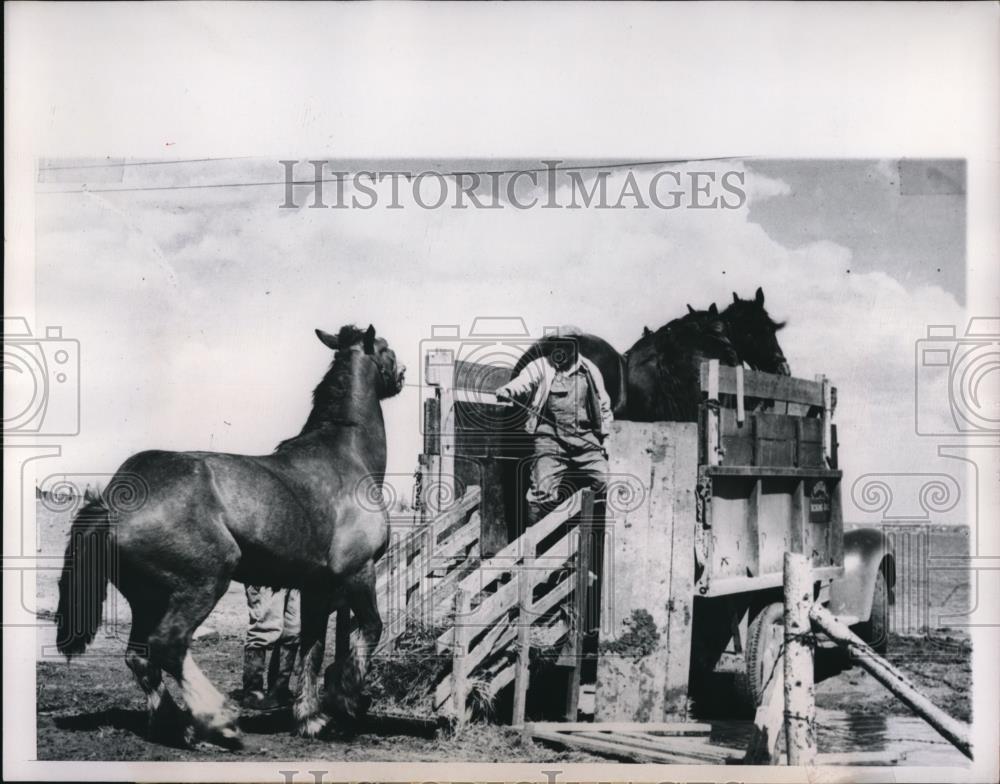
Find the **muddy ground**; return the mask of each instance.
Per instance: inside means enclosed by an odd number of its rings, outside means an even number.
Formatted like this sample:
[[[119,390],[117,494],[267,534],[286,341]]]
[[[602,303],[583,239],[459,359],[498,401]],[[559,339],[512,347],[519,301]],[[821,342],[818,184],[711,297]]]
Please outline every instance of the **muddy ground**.
[[[67,663],[50,658],[39,662],[37,671],[38,755],[41,760],[279,760],[312,758],[361,761],[571,762],[600,759],[581,752],[562,751],[523,740],[518,733],[496,725],[474,724],[456,734],[442,730],[433,738],[399,734],[401,727],[374,722],[356,737],[334,736],[320,742],[291,737],[289,714],[246,714],[242,720],[246,749],[232,753],[206,744],[193,749],[175,747],[147,735],[145,702],[123,661],[120,640],[100,639],[94,655]],[[961,720],[970,720],[971,648],[962,636],[944,633],[925,638],[892,637],[890,657],[934,702]],[[905,716],[910,712],[865,672],[855,667],[817,685],[817,707],[856,715]],[[236,693],[241,675],[242,635],[230,633],[216,634],[196,642],[193,653],[209,677],[225,692]]]
[[[581,752],[563,751],[524,741],[518,733],[496,725],[474,724],[455,734],[445,731],[431,738],[400,734],[398,725],[373,723],[354,737],[335,736],[319,742],[291,737],[289,715],[244,715],[245,750],[232,753],[207,744],[193,749],[173,746],[147,735],[145,701],[122,657],[130,623],[127,605],[113,588],[104,612],[108,622],[86,655],[69,663],[53,653],[54,625],[43,620],[38,633],[37,696],[37,758],[48,760],[199,760],[238,761],[313,759],[357,761],[580,762],[604,760]],[[960,615],[968,606],[968,574],[952,571],[930,574],[912,594],[921,611],[910,608],[893,619],[894,627],[910,634],[891,636],[889,657],[938,705],[964,722],[970,719],[971,649],[965,634],[940,622]],[[243,636],[247,617],[243,587],[234,583],[206,623],[211,632],[194,643],[193,654],[211,680],[225,693],[235,693],[241,682]],[[906,707],[857,666],[817,685],[817,706],[827,717],[842,711],[860,719],[911,715]],[[66,516],[49,515],[39,508],[40,552],[60,553],[65,546]],[[37,589],[37,609],[43,619],[55,609],[57,572],[40,572]],[[820,751],[866,750],[865,730],[838,740],[839,748],[825,748],[821,727]],[[949,534],[934,546],[935,554],[966,550],[967,540]],[[906,618],[920,618],[921,629],[908,628]],[[908,595],[898,592],[901,611]],[[372,710],[388,707],[376,701]]]

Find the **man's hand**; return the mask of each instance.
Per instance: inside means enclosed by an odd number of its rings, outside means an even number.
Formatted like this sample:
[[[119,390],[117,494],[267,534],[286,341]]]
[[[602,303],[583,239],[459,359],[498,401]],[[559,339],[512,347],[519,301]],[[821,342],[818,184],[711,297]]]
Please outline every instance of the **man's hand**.
[[[504,388],[500,388],[496,390],[495,395],[498,402],[510,402],[512,398],[510,392]]]

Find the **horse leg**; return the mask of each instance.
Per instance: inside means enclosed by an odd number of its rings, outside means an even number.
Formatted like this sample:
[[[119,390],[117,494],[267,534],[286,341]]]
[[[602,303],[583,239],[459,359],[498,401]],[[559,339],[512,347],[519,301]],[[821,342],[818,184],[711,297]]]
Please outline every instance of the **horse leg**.
[[[363,689],[370,659],[374,653],[382,633],[383,625],[378,608],[375,587],[375,571],[373,562],[369,561],[365,568],[346,583],[346,597],[351,610],[358,620],[359,630],[351,639],[352,648],[349,655],[338,659],[326,670],[325,679],[328,702],[335,717],[340,721],[355,721],[365,710]]]
[[[321,710],[318,687],[318,679],[324,656],[326,635],[331,605],[329,596],[325,592],[314,589],[302,589],[301,594],[300,665],[299,689],[293,710],[296,721],[296,733],[304,737],[316,737],[329,723],[329,717]]]
[[[164,684],[160,667],[152,663],[149,657],[149,645],[148,640],[152,618],[152,610],[141,605],[132,607],[132,628],[125,656],[127,666],[131,670],[147,699],[149,737],[152,739],[161,734],[161,730],[176,729],[182,725],[181,712]]]
[[[163,618],[150,637],[151,659],[177,680],[193,722],[194,735],[227,748],[242,748],[241,734],[237,724],[239,713],[214,686],[195,663],[189,649],[193,633],[207,617],[228,586],[228,578],[218,577],[213,584],[204,584],[198,589],[190,587],[170,595]]]

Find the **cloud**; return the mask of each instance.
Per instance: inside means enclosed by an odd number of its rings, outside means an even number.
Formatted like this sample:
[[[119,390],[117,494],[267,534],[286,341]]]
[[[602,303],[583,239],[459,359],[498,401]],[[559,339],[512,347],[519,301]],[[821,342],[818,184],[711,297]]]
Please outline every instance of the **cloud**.
[[[644,325],[655,327],[693,306],[726,305],[734,290],[745,297],[762,285],[771,315],[789,323],[780,336],[795,376],[828,375],[838,388],[840,436],[846,479],[871,471],[926,470],[936,459],[932,446],[913,434],[914,344],[929,323],[962,323],[966,315],[952,296],[935,286],[908,287],[884,271],[851,272],[851,249],[824,239],[788,249],[748,218],[749,204],[738,209],[513,210],[387,209],[389,182],[378,185],[379,206],[371,210],[280,209],[283,187],[105,194],[109,206],[74,196],[40,197],[38,255],[40,313],[75,330],[83,342],[87,430],[65,453],[64,463],[110,471],[131,452],[147,447],[209,448],[260,453],[298,430],[307,413],[309,395],[330,357],[311,333],[315,326],[333,331],[345,322],[374,323],[410,368],[413,382],[433,323],[470,325],[475,316],[522,316],[537,334],[545,327],[571,322],[605,337],[622,351],[638,339]],[[418,424],[421,390],[410,388],[385,406],[390,445],[390,473],[411,473],[421,446]],[[789,184],[728,162],[715,170],[743,172],[749,203],[786,195]],[[608,178],[608,193],[618,195],[628,175],[620,169]],[[645,188],[656,170],[645,170],[635,178]]]

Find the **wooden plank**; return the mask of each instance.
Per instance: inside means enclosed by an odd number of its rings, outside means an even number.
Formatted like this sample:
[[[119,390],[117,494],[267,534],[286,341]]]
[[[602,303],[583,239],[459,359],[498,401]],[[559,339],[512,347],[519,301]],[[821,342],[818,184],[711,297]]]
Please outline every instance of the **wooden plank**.
[[[743,388],[746,397],[805,404],[820,407],[823,403],[822,385],[814,381],[765,373],[751,370],[743,370]],[[731,366],[720,366],[718,374],[718,393],[733,395],[737,394],[737,369]],[[709,360],[701,364],[700,373],[701,389],[706,392],[709,388],[709,363],[717,360]]]
[[[813,583],[811,558],[801,553],[786,552],[784,558],[784,649],[783,662],[784,722],[788,764],[796,766],[806,766],[814,764],[816,752],[816,715],[813,654],[809,638],[811,627],[809,609],[813,602]]]
[[[724,763],[727,758],[735,755],[742,756],[742,751],[719,748],[715,750],[703,741],[685,742],[693,739],[677,738],[666,736],[645,736],[641,734],[609,733],[583,731],[568,734],[572,737],[600,741],[607,741],[631,748],[640,753],[652,753],[684,756],[701,763],[709,762]]]
[[[831,479],[841,479],[842,471],[833,469],[821,468],[801,468],[770,466],[708,466],[705,471],[711,476],[736,476],[773,478],[788,477],[818,478]]]
[[[736,418],[737,424],[742,425],[745,420],[744,382],[744,370],[742,365],[736,366]]]
[[[831,425],[833,412],[832,393],[832,388],[828,379],[824,376],[818,374],[817,379],[821,386],[822,400],[821,398],[822,412],[821,416],[822,424],[822,433],[823,455],[826,460],[832,462],[831,431]]]
[[[529,684],[530,645],[532,621],[532,599],[534,574],[523,568],[514,575],[518,586],[518,602],[517,661],[515,675],[514,697],[512,719],[512,724],[520,724],[524,722]]]
[[[750,576],[758,576],[761,572],[759,510],[762,485],[762,479],[758,478],[752,484],[747,506],[746,529],[746,540],[747,548],[744,565]]]
[[[501,464],[495,457],[489,456],[481,461],[482,500],[480,506],[480,552],[483,557],[489,557],[501,551],[509,542]]]
[[[743,757],[744,750],[713,743],[706,737],[702,736],[687,737],[679,736],[650,735],[641,732],[621,733],[614,732],[605,734],[587,732],[587,736],[606,737],[613,741],[639,748],[673,754],[681,754],[693,756],[708,762],[723,764],[728,760],[736,761]]]
[[[480,534],[479,515],[473,511],[470,518],[466,524],[453,530],[450,535],[438,544],[430,555],[429,564],[435,571],[443,568],[447,568],[449,560],[457,558],[464,561],[467,549],[480,540]]]
[[[580,491],[525,532],[522,536],[509,544],[493,557],[483,562],[478,570],[467,577],[459,584],[459,588],[470,593],[479,593],[485,585],[482,581],[483,576],[492,573],[498,575],[490,581],[494,581],[501,575],[507,572],[526,555],[534,556],[538,543],[579,512],[580,504]]]
[[[646,751],[605,740],[580,737],[578,733],[562,733],[543,730],[535,728],[529,733],[532,738],[590,751],[631,762],[641,762],[677,764],[694,764],[703,763],[703,760],[693,757],[653,751]]]
[[[719,402],[719,362],[716,358],[707,362],[707,378],[703,387],[707,392],[707,417],[705,425],[706,451],[708,465],[719,465],[721,461],[720,446],[720,427],[718,406]]]
[[[636,503],[626,506],[618,504],[610,490],[607,507],[608,546],[606,559],[607,603],[603,608],[595,701],[596,721],[663,721],[686,713],[691,647],[691,623],[693,618],[697,472],[699,431],[696,423],[658,423],[614,422],[608,444],[611,476],[643,477],[646,484]],[[629,631],[637,623],[642,646],[633,652],[615,646]]]
[[[814,764],[818,766],[885,766],[897,764],[906,759],[908,753],[904,750],[885,751],[826,753],[817,753]]]
[[[804,533],[806,522],[806,511],[807,507],[804,492],[805,480],[797,479],[792,496],[792,511],[790,547],[793,552],[804,552]]]
[[[704,596],[718,596],[744,592],[762,590],[782,585],[783,577],[781,572],[773,572],[754,577],[728,577],[712,579],[708,584],[708,589]],[[834,579],[843,575],[843,566],[830,566],[814,569],[813,573],[816,580]]]
[[[648,734],[677,735],[709,735],[712,729],[712,725],[707,723],[691,722],[536,722],[525,725],[525,729],[534,728],[550,731],[566,732],[587,731],[610,732],[640,732]]]
[[[505,612],[512,608],[516,602],[517,592],[517,584],[515,580],[503,585],[493,594],[484,599],[481,603],[472,613],[470,617],[470,626],[481,628],[491,625],[501,613]],[[529,568],[544,569],[547,574],[561,568],[575,553],[577,543],[576,538],[568,532],[557,541],[548,552],[556,552],[560,556],[558,561],[553,560],[540,568],[536,560]]]
[[[466,668],[466,658],[469,634],[469,630],[465,623],[469,613],[470,594],[460,590],[456,593],[455,602],[455,617],[452,631],[453,641],[451,691],[452,703],[452,713],[459,726],[467,721],[467,708],[468,672]]]
[[[430,536],[431,542],[436,545],[439,539],[471,512],[480,506],[482,498],[481,486],[473,485],[465,489],[465,494],[450,507],[440,512],[429,521],[426,529]],[[412,536],[419,536],[425,529],[417,529]]]
[[[423,454],[428,455],[438,455],[440,451],[440,413],[439,402],[436,397],[424,399],[423,444]]]
[[[973,760],[970,727],[947,714],[919,692],[910,680],[892,664],[880,656],[848,628],[841,623],[821,604],[813,604],[809,612],[811,622],[831,638],[850,652],[853,661],[867,671],[967,757]]]
[[[584,638],[588,624],[589,614],[588,599],[591,569],[594,519],[594,495],[592,489],[588,488],[583,491],[581,501],[580,524],[577,528],[577,551],[576,555],[574,601],[571,619],[570,642],[565,653],[572,658],[568,675],[564,717],[569,721],[577,721]]]

